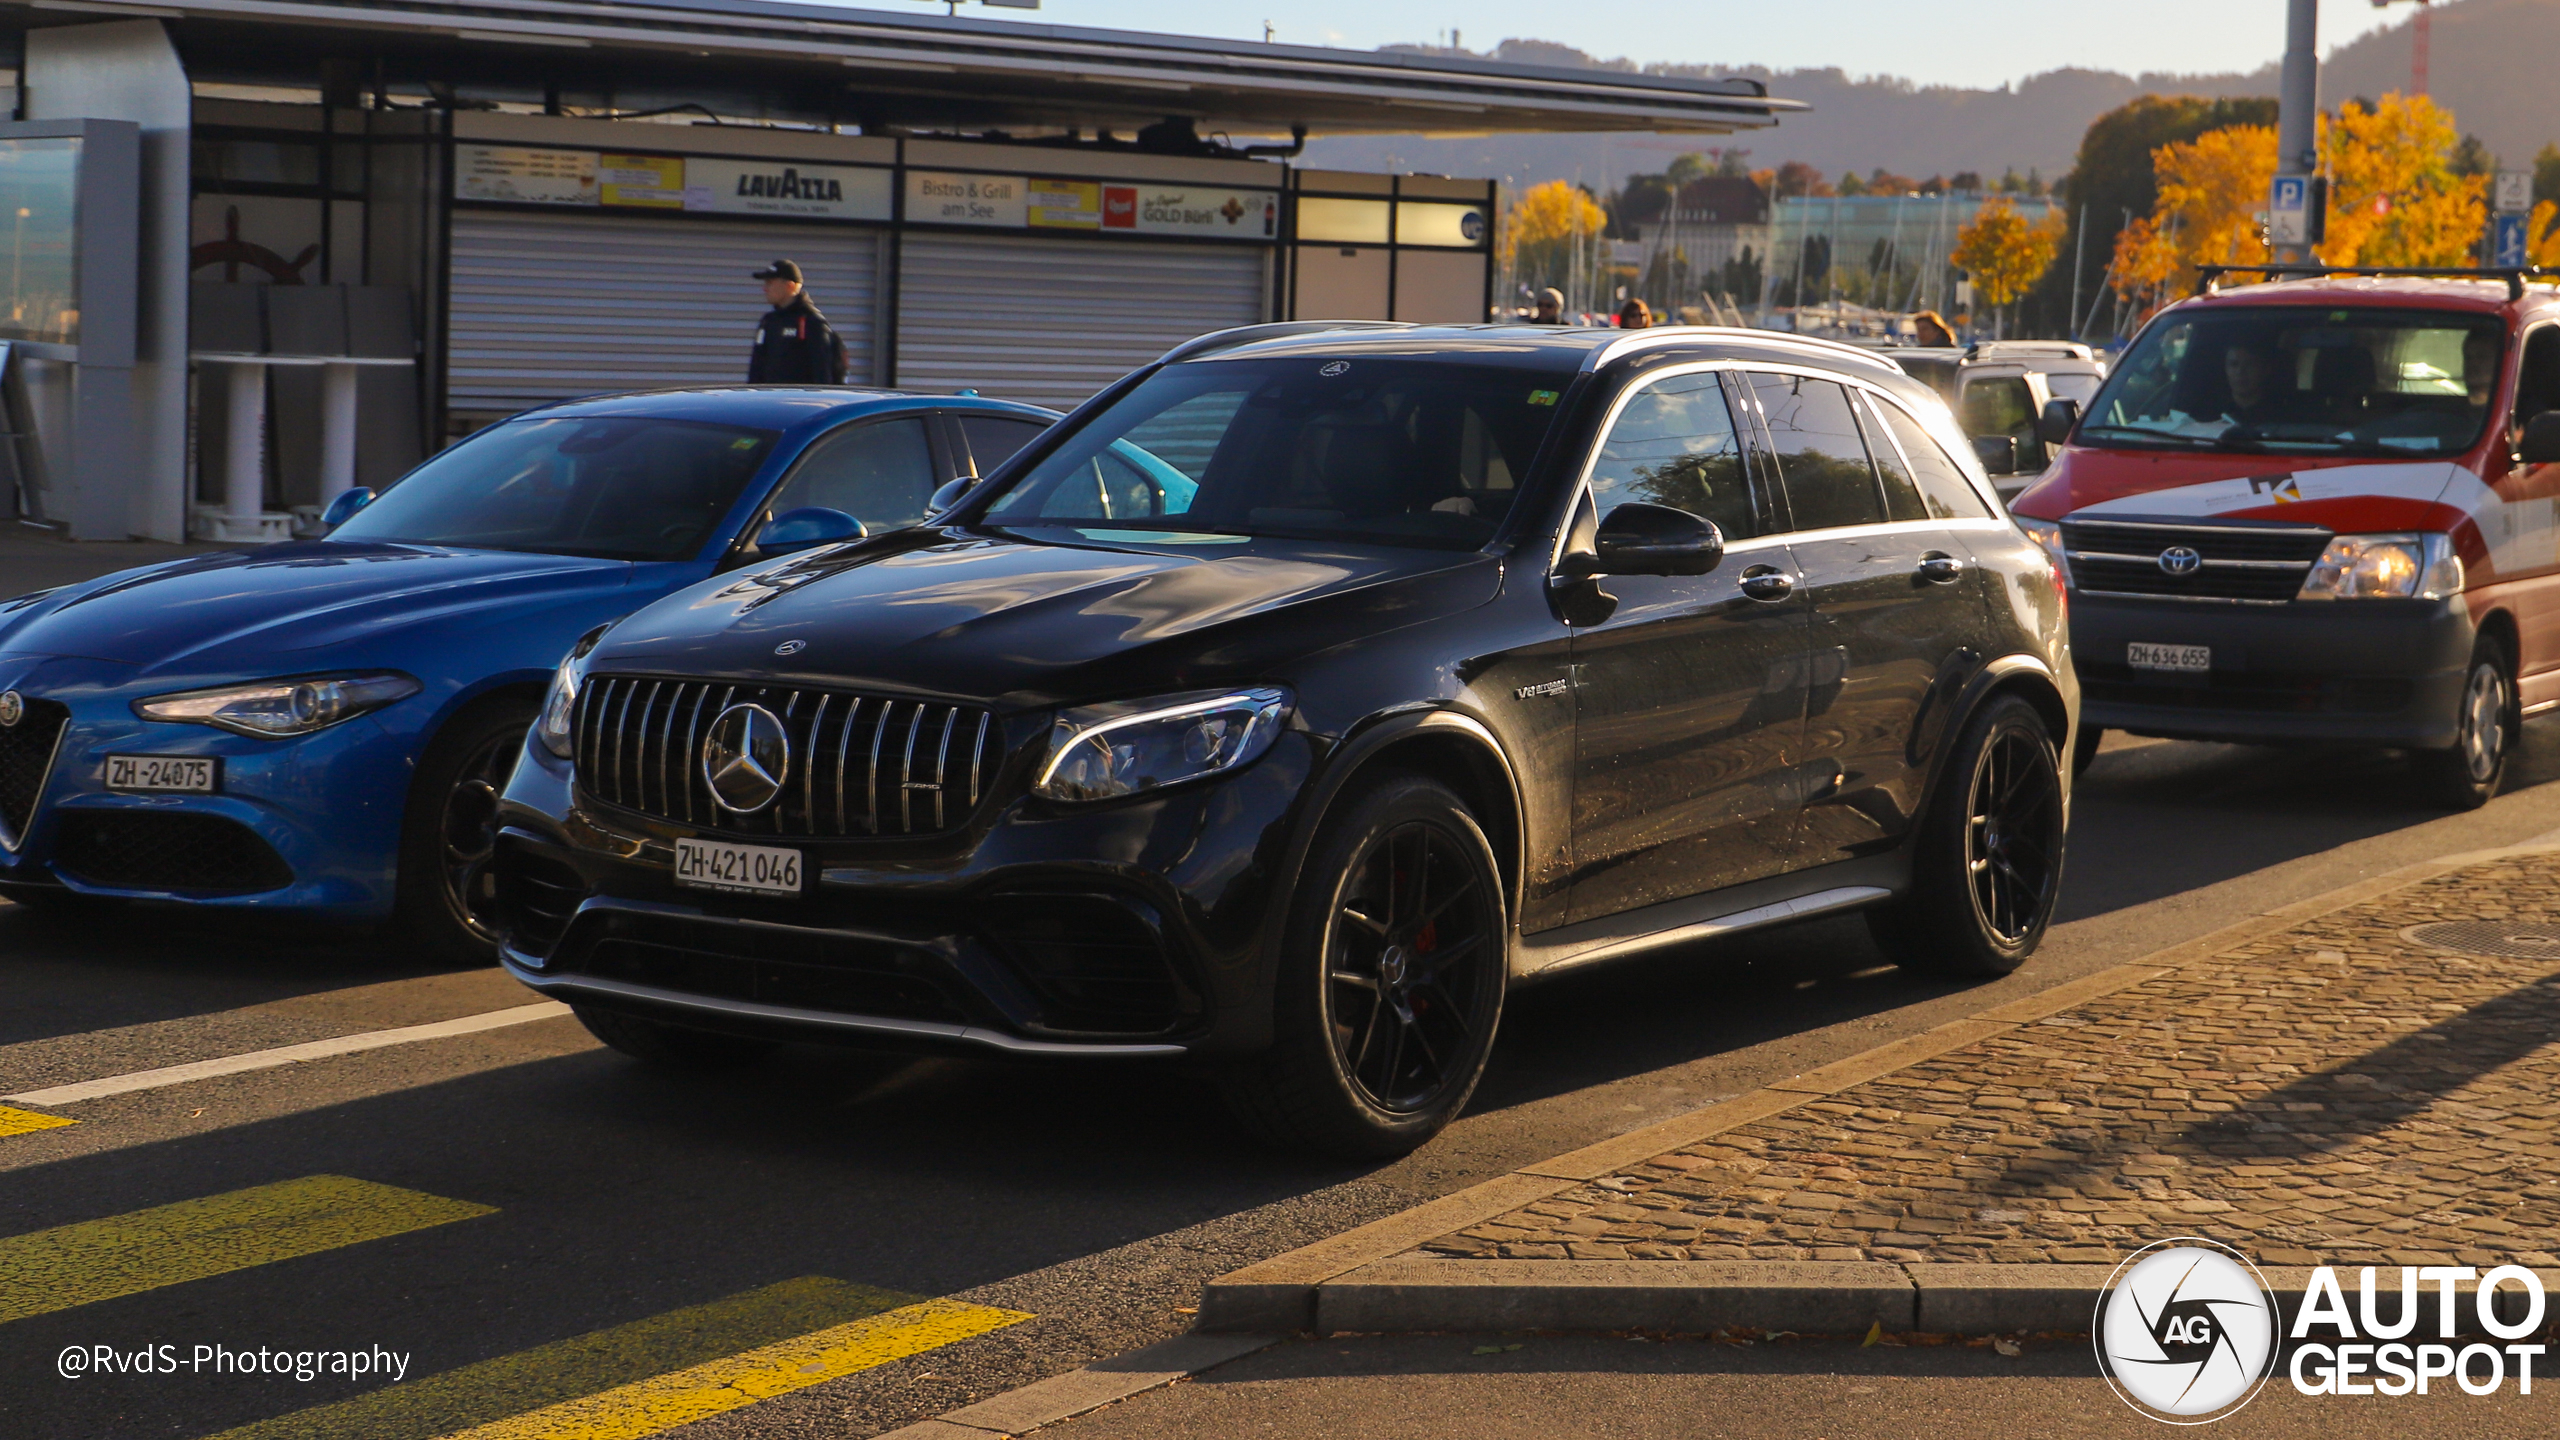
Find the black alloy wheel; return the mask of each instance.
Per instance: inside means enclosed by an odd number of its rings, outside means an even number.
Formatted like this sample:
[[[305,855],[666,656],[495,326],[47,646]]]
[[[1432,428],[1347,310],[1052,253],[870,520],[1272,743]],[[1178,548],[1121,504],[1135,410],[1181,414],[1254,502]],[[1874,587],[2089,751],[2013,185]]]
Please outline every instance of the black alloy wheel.
[[[1913,877],[1907,894],[1868,912],[1869,929],[1881,949],[1901,967],[1925,974],[1996,977],[2016,970],[2040,943],[2058,898],[2066,844],[2064,791],[2053,740],[2035,707],[2012,694],[1994,699],[1967,725],[1912,839]]]
[[[488,963],[494,959],[498,935],[485,913],[491,897],[488,863],[494,848],[499,798],[520,756],[534,715],[529,701],[502,701],[480,706],[450,721],[420,762],[405,823],[400,868],[400,932],[409,943],[439,958],[464,963]]]
[[[1301,877],[1275,995],[1275,1045],[1228,1076],[1229,1100],[1251,1127],[1276,1144],[1366,1158],[1407,1154],[1446,1126],[1462,1109],[1483,1073],[1499,1020],[1509,961],[1508,908],[1498,867],[1481,830],[1459,797],[1432,781],[1399,777],[1362,796],[1319,837]]]
[[[2521,739],[2521,707],[2506,644],[2492,634],[2478,639],[2456,707],[2456,744],[2445,749],[2419,752],[2416,762],[2421,782],[2434,801],[2456,810],[2478,809],[2498,792],[2511,753]]]

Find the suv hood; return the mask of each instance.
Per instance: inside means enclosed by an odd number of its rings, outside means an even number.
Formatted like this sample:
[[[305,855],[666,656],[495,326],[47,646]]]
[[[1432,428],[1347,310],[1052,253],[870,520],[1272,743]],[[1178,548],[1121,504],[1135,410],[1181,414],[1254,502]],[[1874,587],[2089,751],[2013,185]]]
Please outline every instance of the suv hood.
[[[845,685],[1028,705],[1220,684],[1272,672],[1293,659],[1487,602],[1497,591],[1502,566],[1482,553],[1412,550],[1274,539],[1097,530],[1022,531],[908,530],[675,593],[618,624],[591,663],[601,669],[812,685]]]
[[[2012,499],[2010,510],[2017,515],[2046,520],[2124,516],[2290,520],[2323,525],[2341,533],[2450,528],[2460,521],[2459,496],[2480,486],[2475,478],[2457,488],[2470,471],[2448,460],[2086,449],[2075,446],[2064,451],[2044,477]]]
[[[76,656],[179,672],[248,665],[263,669],[292,668],[296,662],[277,658],[420,629],[449,633],[575,593],[622,589],[631,581],[631,563],[562,556],[320,541],[206,555],[63,589],[0,626],[0,652]]]

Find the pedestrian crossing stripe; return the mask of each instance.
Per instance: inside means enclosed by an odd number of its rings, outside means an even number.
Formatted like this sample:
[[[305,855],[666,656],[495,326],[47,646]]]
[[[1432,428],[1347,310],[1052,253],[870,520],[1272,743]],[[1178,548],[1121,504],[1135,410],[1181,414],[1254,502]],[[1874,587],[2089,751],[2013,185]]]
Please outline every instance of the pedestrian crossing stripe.
[[[211,1440],[331,1440],[352,1434],[379,1440],[621,1440],[645,1436],[1032,1319],[1025,1313],[901,1294],[822,1277],[803,1277],[393,1385],[357,1397],[239,1427]]]
[[[494,1213],[491,1207],[342,1176],[320,1174],[0,1239],[0,1323],[51,1313]]]
[[[0,1138],[75,1125],[79,1122],[68,1117],[47,1114],[4,1105],[0,1105]]]

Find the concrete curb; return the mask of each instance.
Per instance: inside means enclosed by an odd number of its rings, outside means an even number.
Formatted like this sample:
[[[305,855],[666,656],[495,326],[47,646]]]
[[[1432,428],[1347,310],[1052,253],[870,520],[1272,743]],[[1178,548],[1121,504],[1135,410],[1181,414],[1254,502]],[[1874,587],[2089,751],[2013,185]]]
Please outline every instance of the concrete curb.
[[[989,1440],[1023,1434],[1185,1378],[1277,1343],[1277,1335],[1211,1334],[1192,1332],[1002,1394],[880,1436],[876,1440]]]
[[[1461,1260],[1411,1254],[1422,1244],[1652,1158],[2179,970],[2278,932],[2463,868],[2524,855],[2560,852],[2547,838],[2513,846],[2440,856],[2273,909],[2195,939],[1661,1122],[1538,1163],[1211,1281],[1204,1287],[1196,1329],[1207,1332],[1704,1329],[1730,1325],[1829,1333],[1868,1329],[1985,1332],[2085,1328],[2112,1266],[1935,1263]],[[2297,1297],[2310,1271],[2268,1271],[2280,1298]],[[2396,1290],[2398,1268],[2377,1281]]]

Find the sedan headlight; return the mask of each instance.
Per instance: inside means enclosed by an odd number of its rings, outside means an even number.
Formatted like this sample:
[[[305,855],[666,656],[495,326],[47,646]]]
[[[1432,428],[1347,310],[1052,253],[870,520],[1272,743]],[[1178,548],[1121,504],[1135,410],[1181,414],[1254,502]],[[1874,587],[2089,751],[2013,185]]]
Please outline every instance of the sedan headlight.
[[[1226,691],[1208,691],[1064,711],[1054,721],[1049,756],[1033,789],[1043,798],[1074,803],[1110,799],[1229,772],[1251,762],[1267,751],[1280,732],[1291,703],[1286,690],[1264,687]]]
[[[574,720],[576,703],[584,675],[584,662],[598,645],[610,626],[597,626],[580,639],[558,667],[545,698],[536,733],[544,748],[558,758],[569,759],[574,756]]]
[[[2447,534],[2402,534],[2335,535],[2307,576],[2297,598],[2305,600],[2372,598],[2442,599],[2462,591],[2465,581],[2463,566]]]
[[[2065,548],[2061,527],[2053,522],[2022,517],[2013,517],[2019,526],[2047,555],[2059,576],[2067,579],[2069,573]]]
[[[132,708],[139,717],[155,721],[202,724],[257,738],[291,738],[310,734],[417,694],[424,687],[414,677],[395,672],[250,683],[183,692],[135,701]]]

